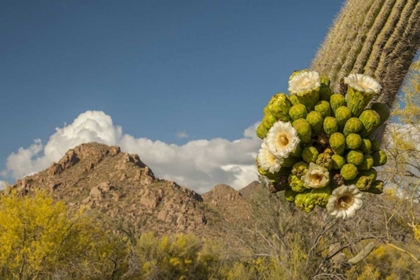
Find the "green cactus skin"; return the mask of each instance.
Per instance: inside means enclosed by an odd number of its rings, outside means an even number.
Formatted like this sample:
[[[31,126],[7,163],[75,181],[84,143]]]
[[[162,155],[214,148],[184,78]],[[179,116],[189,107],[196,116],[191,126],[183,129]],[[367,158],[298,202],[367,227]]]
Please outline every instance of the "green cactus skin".
[[[289,99],[293,106],[294,105],[299,104],[300,102],[296,95],[291,95],[289,98]]]
[[[364,159],[364,155],[361,151],[357,150],[350,150],[346,155],[346,159],[347,163],[349,163],[353,164],[357,166],[361,164],[362,163]]]
[[[365,138],[361,140],[363,141],[362,142],[360,148],[361,151],[366,154],[370,154],[371,153],[372,145],[371,141],[369,139]]]
[[[312,162],[316,163],[315,162],[319,154],[318,150],[314,147],[310,145],[304,148],[302,152],[302,157],[304,161],[308,163]]]
[[[268,103],[266,107],[268,109],[264,109],[264,112],[270,112],[277,120],[281,120],[286,122],[291,120],[288,114],[289,111],[292,106],[292,104],[285,93],[279,93],[274,95]]]
[[[305,174],[307,172],[309,164],[304,161],[301,161],[293,165],[291,172],[295,175],[299,177],[299,178]]]
[[[372,168],[368,170],[359,171],[359,175],[362,176],[367,176],[369,178],[370,182],[372,182],[376,180],[377,178],[377,171],[373,168]]]
[[[335,153],[335,154],[342,155],[344,154],[346,142],[345,144],[345,138],[343,134],[339,132],[338,132],[331,134],[329,141],[331,148]]]
[[[352,117],[346,122],[344,127],[343,130],[343,134],[346,136],[351,133],[358,133],[363,128],[363,124],[358,118],[354,117]]]
[[[340,78],[347,76],[351,73],[362,73],[374,77],[380,77],[380,82],[383,87],[384,91],[380,98],[388,105],[393,104],[394,99],[413,60],[420,46],[420,41],[418,35],[420,31],[420,26],[418,20],[420,12],[420,7],[417,0],[397,1],[393,0],[389,1],[377,0],[368,1],[362,0],[347,1],[336,19],[334,24],[312,63],[310,68],[324,75],[328,75],[331,80],[331,87],[337,93],[340,88]]]
[[[377,102],[372,104],[371,109],[378,113],[380,117],[380,124],[378,125],[381,125],[388,119],[390,115],[390,111],[387,105],[383,103],[382,103]]]
[[[317,158],[316,163],[316,164],[325,168],[328,170],[331,170],[333,166],[333,161],[332,163],[331,155],[328,153],[327,153],[323,152],[325,153],[320,153]]]
[[[366,92],[361,92],[357,90],[352,88],[349,85],[346,96],[347,98],[347,105],[351,112],[354,117],[358,117],[366,107],[375,94],[374,92],[370,93]]]
[[[304,185],[303,181],[301,181],[299,177],[293,174],[290,174],[288,178],[288,182],[290,187],[293,191],[298,193],[302,192],[306,190],[308,190]]]
[[[298,193],[294,191],[291,189],[287,189],[286,191],[285,189],[284,195],[285,199],[290,202],[294,202],[295,198]]]
[[[303,211],[307,213],[311,212],[314,209],[315,205],[315,201],[312,197],[310,192],[304,192],[306,193],[301,193],[297,194],[294,201],[296,206]]]
[[[323,119],[322,114],[316,111],[312,111],[307,114],[306,119],[310,124],[314,132],[317,134],[323,133]]]
[[[384,182],[380,180],[374,180],[376,181],[372,182],[367,192],[375,194],[382,194],[383,192]]]
[[[346,163],[346,162],[345,158],[337,154],[331,156],[332,162],[332,168],[338,170],[342,168]]]
[[[330,105],[334,114],[339,107],[346,106],[346,102],[345,98],[342,94],[334,93],[330,98]]]
[[[358,189],[362,191],[366,191],[370,186],[371,181],[370,180],[368,176],[362,175],[361,176],[357,176],[356,178],[352,180],[346,181],[346,185],[355,185]]]
[[[307,108],[302,104],[296,104],[292,106],[289,111],[289,115],[292,120],[296,120],[300,118],[306,118],[306,117],[308,113]]]
[[[330,187],[328,186],[326,186],[326,187],[318,189],[312,189],[311,191],[311,195],[314,200],[315,204],[323,208],[325,208],[328,203],[328,199],[330,198],[332,192]]]
[[[301,118],[302,119],[298,119],[293,122],[292,125],[297,131],[297,133],[301,141],[301,143],[308,143],[311,141],[312,133],[312,128],[310,124],[305,119]]]
[[[374,152],[379,151],[380,149],[380,142],[376,140],[372,140],[371,143],[371,151]]]
[[[343,180],[351,180],[355,178],[358,174],[358,170],[356,166],[350,163],[347,163],[342,167],[340,171],[340,175],[345,179]]]
[[[347,135],[346,140],[346,148],[349,149],[355,150],[359,148],[362,144],[362,139],[360,135],[355,133],[351,133]]]
[[[257,128],[256,133],[256,134],[259,138],[263,139],[267,136],[268,130],[263,124],[262,122]]]
[[[337,108],[335,112],[335,117],[337,120],[339,125],[339,129],[341,130],[345,127],[344,126],[348,119],[350,119],[351,115],[351,111],[346,106],[342,106],[338,108]]]
[[[321,100],[315,104],[314,110],[317,112],[319,112],[322,116],[324,118],[328,116],[331,116],[331,108],[329,102],[324,100]]]
[[[371,169],[374,165],[374,161],[372,156],[365,153],[363,162],[359,165],[357,166],[359,170],[367,170]]]
[[[333,117],[327,117],[324,119],[323,126],[324,132],[330,137],[333,133],[337,132],[339,127],[338,126],[338,121]]]
[[[301,158],[301,156],[303,149],[301,145],[300,144],[295,148],[296,149],[289,154],[289,155],[297,158]]]
[[[372,153],[371,155],[373,159],[373,166],[380,166],[386,164],[387,160],[387,156],[385,152],[381,149],[380,150]]]
[[[281,167],[287,167],[291,168],[293,165],[301,160],[302,159],[294,157],[292,156],[287,157],[289,158],[284,158],[283,163],[282,162]]]
[[[368,109],[369,110],[365,110],[360,114],[359,118],[363,125],[363,127],[361,131],[360,130],[360,134],[362,137],[366,137],[374,131],[380,124],[381,119],[378,113],[372,110]]]

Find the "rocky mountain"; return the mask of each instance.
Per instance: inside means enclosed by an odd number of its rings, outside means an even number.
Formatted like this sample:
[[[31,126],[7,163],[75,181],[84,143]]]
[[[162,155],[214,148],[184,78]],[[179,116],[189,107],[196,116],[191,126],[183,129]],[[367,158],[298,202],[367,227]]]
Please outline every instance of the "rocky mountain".
[[[154,231],[162,233],[185,232],[193,232],[213,237],[222,236],[233,229],[228,225],[236,225],[247,222],[251,215],[251,210],[249,202],[245,200],[241,193],[226,185],[217,185],[210,192],[200,195],[190,189],[180,186],[175,182],[160,179],[155,177],[151,169],[143,162],[137,154],[122,153],[119,147],[95,143],[86,143],[71,149],[56,163],[52,163],[50,167],[36,174],[28,176],[18,181],[12,187],[23,195],[28,193],[35,189],[47,188],[53,192],[55,198],[64,200],[73,212],[81,208],[87,209],[108,224],[115,226],[129,226],[138,231]]]

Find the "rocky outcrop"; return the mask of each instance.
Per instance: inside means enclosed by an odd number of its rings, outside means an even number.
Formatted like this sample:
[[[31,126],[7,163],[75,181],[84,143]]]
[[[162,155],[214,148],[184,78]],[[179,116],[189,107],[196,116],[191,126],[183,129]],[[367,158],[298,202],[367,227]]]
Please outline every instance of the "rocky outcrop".
[[[207,220],[205,213],[201,205],[203,200],[200,195],[171,181],[157,179],[150,167],[143,163],[137,154],[122,153],[119,147],[112,147],[97,143],[86,143],[69,150],[57,163],[53,163],[45,170],[17,181],[14,187],[22,196],[35,189],[47,189],[53,192],[56,198],[65,200],[71,208],[75,211],[82,207],[96,214],[105,222],[120,226],[128,223],[138,230],[152,230],[158,232],[189,231],[198,230],[205,227]]]

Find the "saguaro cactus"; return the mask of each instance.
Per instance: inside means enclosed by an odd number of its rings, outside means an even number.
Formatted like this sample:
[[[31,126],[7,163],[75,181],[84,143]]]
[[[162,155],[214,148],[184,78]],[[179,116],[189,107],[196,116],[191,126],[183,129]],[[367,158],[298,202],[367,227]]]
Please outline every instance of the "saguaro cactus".
[[[380,82],[382,86],[381,94],[373,99],[391,106],[414,57],[420,46],[420,1],[416,0],[348,0],[340,12],[333,26],[312,63],[311,68],[316,71],[330,78],[335,93],[340,91],[340,79],[352,73],[359,73],[371,76]]]

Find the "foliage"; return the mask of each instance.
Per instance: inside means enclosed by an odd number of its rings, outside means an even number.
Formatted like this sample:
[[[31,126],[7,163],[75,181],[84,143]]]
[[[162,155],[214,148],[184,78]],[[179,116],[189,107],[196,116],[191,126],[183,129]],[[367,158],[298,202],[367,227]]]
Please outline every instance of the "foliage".
[[[108,254],[109,248],[104,241],[100,230],[89,217],[80,212],[71,219],[67,216],[67,208],[63,202],[54,202],[52,197],[44,191],[35,191],[33,196],[18,197],[16,191],[7,196],[2,196],[0,200],[0,268],[2,279],[26,279],[45,278],[60,275],[67,278],[78,278],[82,273],[87,272],[91,275],[99,274],[103,267],[102,263]]]

